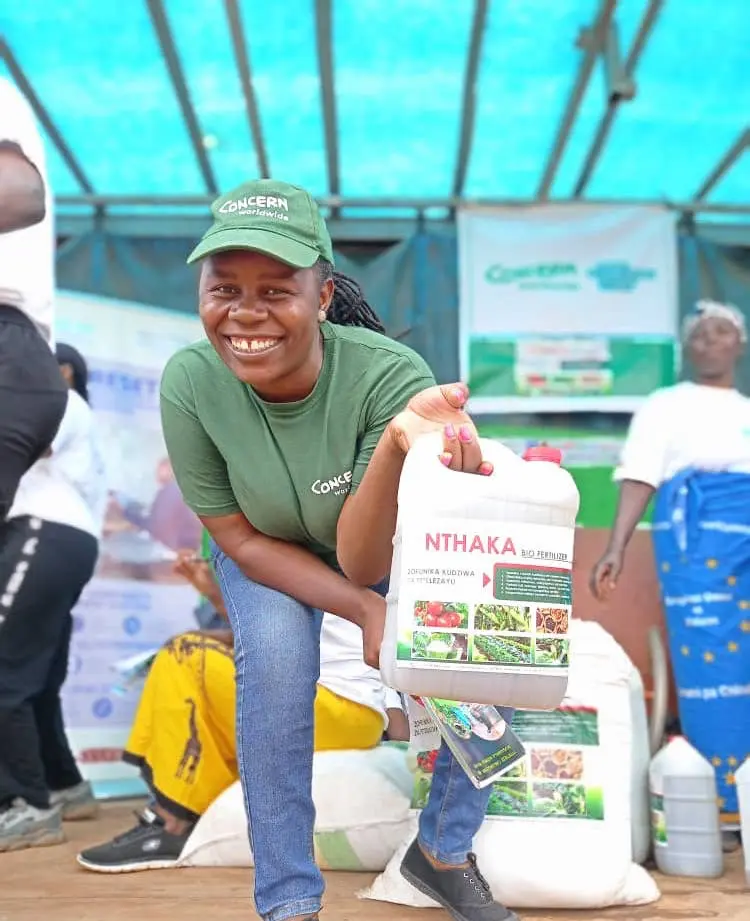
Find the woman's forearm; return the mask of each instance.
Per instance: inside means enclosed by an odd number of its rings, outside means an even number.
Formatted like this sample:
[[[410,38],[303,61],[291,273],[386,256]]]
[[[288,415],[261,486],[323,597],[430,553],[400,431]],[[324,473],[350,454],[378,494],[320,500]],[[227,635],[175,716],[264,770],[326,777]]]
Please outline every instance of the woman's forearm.
[[[346,500],[338,521],[337,536],[337,549],[339,564],[348,578],[359,586],[375,585],[385,577],[390,569],[397,516],[397,498],[399,482],[404,462],[404,455],[387,428],[377,445],[357,491]]]
[[[369,591],[358,587],[328,566],[307,550],[297,545],[266,536],[255,530],[241,513],[226,516],[202,518],[203,523],[220,549],[236,563],[246,576],[254,581],[284,593],[309,606],[332,613],[363,627]]]
[[[622,480],[620,487],[618,504],[615,518],[610,537],[608,549],[623,553],[635,529],[642,517],[655,490],[651,485],[633,480]]]

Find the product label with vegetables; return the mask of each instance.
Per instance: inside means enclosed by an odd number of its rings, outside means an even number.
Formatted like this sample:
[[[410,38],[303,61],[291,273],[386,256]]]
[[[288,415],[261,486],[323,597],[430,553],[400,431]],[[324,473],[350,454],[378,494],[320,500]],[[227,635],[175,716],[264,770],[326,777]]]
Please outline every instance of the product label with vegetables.
[[[515,735],[522,741],[525,753],[492,787],[487,813],[491,816],[538,819],[549,818],[600,820],[604,818],[603,784],[601,750],[599,746],[598,715],[594,709],[575,708],[561,708],[554,711],[517,711],[512,727]],[[412,807],[420,809],[427,803],[436,753],[422,751],[418,756]]]
[[[485,520],[443,519],[404,524],[401,538],[401,566],[398,609],[398,659],[429,667],[438,662],[453,668],[469,663],[504,673],[518,669],[566,670],[569,663],[568,625],[571,614],[571,578],[574,532],[571,528],[527,524],[493,525]]]

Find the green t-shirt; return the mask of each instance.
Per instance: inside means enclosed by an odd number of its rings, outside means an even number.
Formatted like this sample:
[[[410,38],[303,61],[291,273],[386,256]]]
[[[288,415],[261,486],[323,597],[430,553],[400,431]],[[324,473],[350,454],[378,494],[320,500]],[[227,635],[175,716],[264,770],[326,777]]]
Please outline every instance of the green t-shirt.
[[[415,351],[380,334],[361,328],[340,326],[326,322],[320,325],[324,339],[324,357],[320,376],[312,393],[302,401],[291,403],[266,403],[230,372],[207,340],[179,350],[168,362],[161,381],[161,412],[164,435],[177,482],[188,505],[200,516],[220,516],[241,511],[256,529],[269,536],[302,545],[332,566],[336,566],[336,526],[346,496],[357,488],[385,427],[414,394],[436,383],[428,366]]]

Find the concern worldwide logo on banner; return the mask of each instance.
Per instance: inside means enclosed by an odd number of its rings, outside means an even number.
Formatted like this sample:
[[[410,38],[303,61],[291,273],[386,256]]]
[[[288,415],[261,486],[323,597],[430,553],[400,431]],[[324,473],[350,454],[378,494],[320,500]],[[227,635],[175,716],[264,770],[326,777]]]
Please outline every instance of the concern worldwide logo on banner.
[[[540,290],[575,291],[581,288],[585,277],[592,279],[600,291],[624,293],[633,292],[642,281],[654,281],[658,274],[655,269],[643,267],[633,267],[627,261],[601,261],[583,272],[576,263],[560,262],[543,262],[521,266],[505,266],[501,264],[490,265],[485,271],[484,276],[487,283],[495,285],[513,285],[522,290]]]
[[[489,284],[506,285],[513,285],[525,290],[536,289],[559,290],[577,290],[581,287],[578,268],[574,263],[556,262],[543,262],[522,266],[505,266],[501,264],[490,265],[485,272],[485,279]]]

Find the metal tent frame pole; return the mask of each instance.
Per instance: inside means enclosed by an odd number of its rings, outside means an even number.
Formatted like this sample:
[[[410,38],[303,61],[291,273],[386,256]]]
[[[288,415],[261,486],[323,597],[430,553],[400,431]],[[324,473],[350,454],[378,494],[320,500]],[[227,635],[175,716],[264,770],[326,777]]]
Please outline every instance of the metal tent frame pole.
[[[453,198],[459,199],[463,194],[473,141],[476,110],[477,81],[488,12],[488,0],[475,0],[475,6],[465,72],[458,151],[452,189]]]
[[[393,198],[321,196],[316,199],[320,206],[335,209],[345,208],[354,210],[391,209],[410,209],[416,212],[423,212],[435,209],[446,209],[467,208],[471,209],[559,207],[576,203],[594,207],[617,206],[640,206],[661,207],[671,210],[688,213],[750,214],[750,204],[712,203],[698,199],[692,200],[618,199],[587,199],[583,202],[567,199],[556,199],[544,202],[533,199],[478,198],[474,199],[446,198]],[[208,208],[214,199],[208,195],[185,195],[171,196],[149,195],[112,195],[83,194],[79,195],[59,195],[56,200],[59,207],[125,208],[130,207],[152,207],[160,210],[186,208]]]
[[[607,105],[590,146],[574,188],[573,197],[578,198],[582,196],[590,181],[604,148],[622,102],[634,98],[636,91],[633,79],[638,64],[665,0],[650,0],[649,5],[644,14],[621,73],[613,74],[610,67],[607,68],[608,78],[608,92]],[[613,21],[612,27],[616,36],[616,27]],[[619,65],[619,59],[614,64]]]
[[[743,131],[723,156],[699,188],[694,197],[697,202],[702,202],[741,157],[750,147],[750,128]]]
[[[546,164],[537,194],[539,200],[544,201],[548,199],[555,177],[573,128],[597,58],[604,45],[618,0],[601,0],[595,23],[590,29],[583,29],[578,45],[586,49],[579,66],[578,72],[557,132],[556,138]]]
[[[177,99],[181,112],[202,177],[206,187],[214,198],[218,193],[218,188],[213,169],[203,142],[203,137],[184,74],[180,59],[162,0],[146,0],[149,12]]]
[[[316,42],[321,88],[321,98],[328,183],[331,196],[338,196],[340,192],[340,174],[336,100],[334,82],[332,0],[315,0],[315,22]],[[335,217],[338,212],[338,206],[333,206]]]
[[[238,0],[225,0],[225,9],[229,25],[237,68],[242,89],[250,132],[254,145],[261,178],[271,178],[270,167],[264,140],[258,104],[253,84],[250,54],[244,29]]]
[[[22,93],[26,98],[39,121],[83,191],[89,195],[94,193],[94,188],[83,168],[59,130],[46,107],[42,102],[9,45],[4,39],[0,38],[0,57],[4,60],[11,75]]]

